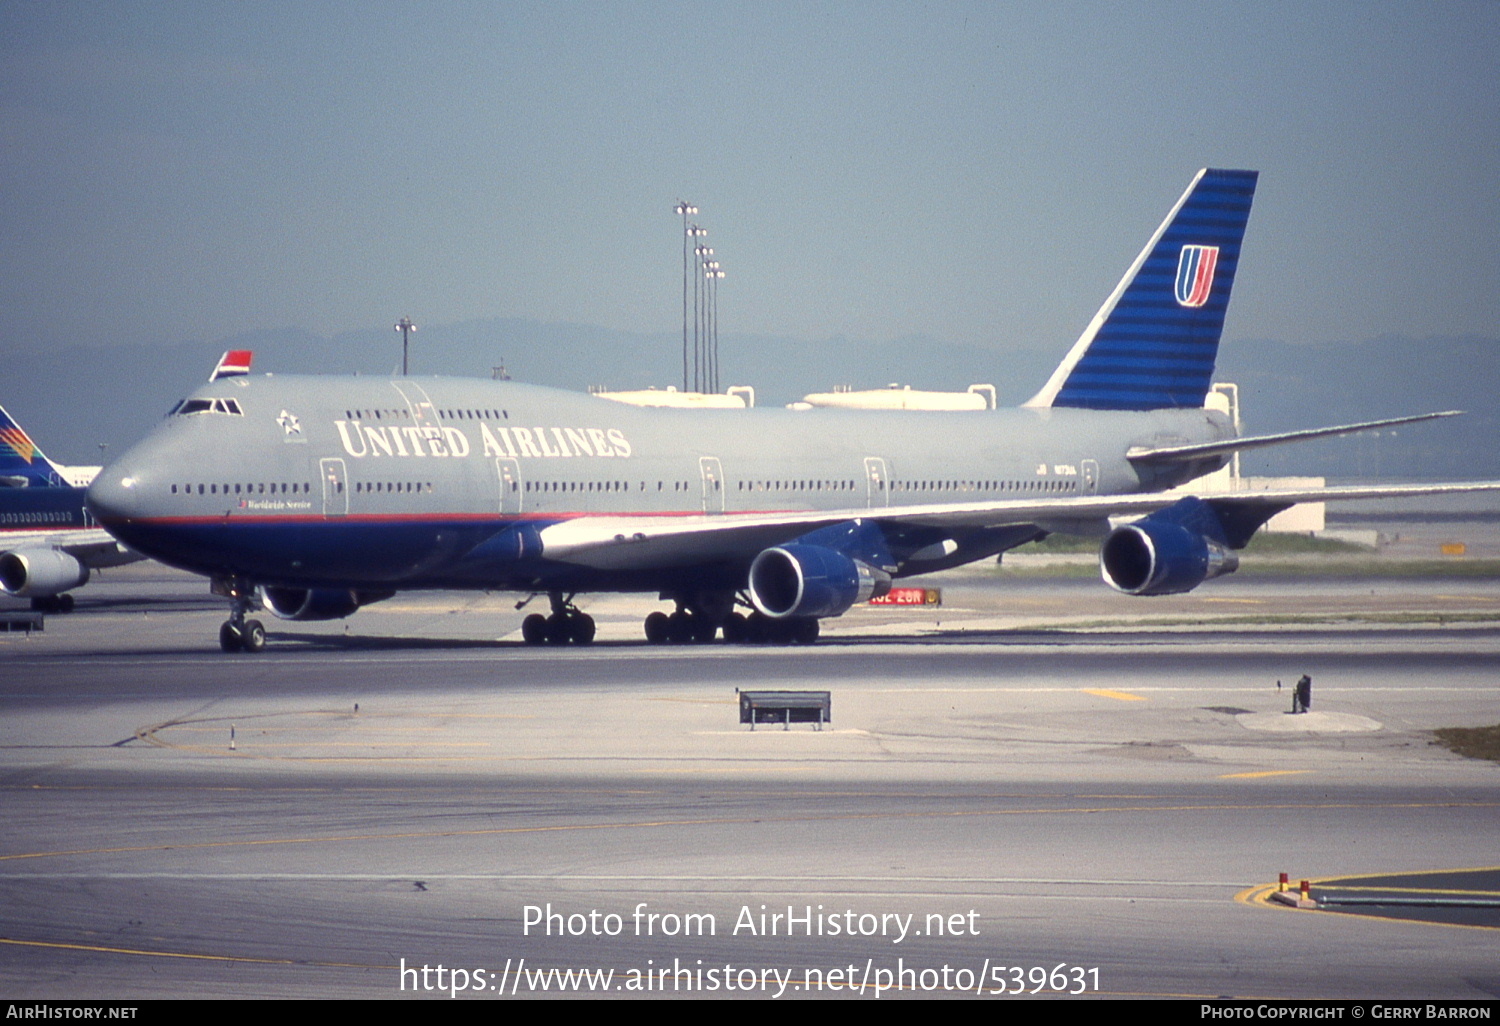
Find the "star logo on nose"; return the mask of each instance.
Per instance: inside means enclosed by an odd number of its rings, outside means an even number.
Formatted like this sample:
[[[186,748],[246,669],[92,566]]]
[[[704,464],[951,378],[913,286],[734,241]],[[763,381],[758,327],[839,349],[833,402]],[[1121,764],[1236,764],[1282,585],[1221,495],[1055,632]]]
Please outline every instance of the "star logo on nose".
[[[277,423],[283,428],[285,434],[289,436],[294,435],[300,435],[301,431],[299,419],[287,410],[283,409],[277,419]]]

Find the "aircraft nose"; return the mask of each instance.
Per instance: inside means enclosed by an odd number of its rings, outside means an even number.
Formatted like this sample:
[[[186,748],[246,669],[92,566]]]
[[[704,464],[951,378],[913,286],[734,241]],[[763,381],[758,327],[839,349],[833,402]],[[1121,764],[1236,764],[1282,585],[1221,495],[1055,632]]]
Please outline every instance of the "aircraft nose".
[[[86,492],[86,503],[95,519],[104,522],[131,521],[141,514],[141,494],[139,479],[128,461],[121,459],[101,470]]]

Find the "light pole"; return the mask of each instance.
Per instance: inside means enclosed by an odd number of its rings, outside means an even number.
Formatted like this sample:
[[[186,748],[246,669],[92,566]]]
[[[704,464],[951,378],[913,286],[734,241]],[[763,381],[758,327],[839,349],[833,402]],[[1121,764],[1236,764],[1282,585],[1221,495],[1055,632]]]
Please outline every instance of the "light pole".
[[[410,333],[416,330],[416,326],[408,317],[402,317],[395,325],[395,330],[402,334],[403,342],[402,376],[406,376],[408,372],[408,359],[409,337]]]
[[[699,284],[701,277],[701,261],[705,247],[700,243],[694,245],[693,275],[694,285],[694,305],[693,309],[694,329],[693,364],[695,381],[697,376],[699,343]],[[699,239],[707,235],[707,230],[697,225],[692,225],[689,230],[689,234],[695,239]],[[685,374],[684,392],[688,390],[688,385]]]
[[[713,392],[712,382],[713,377],[711,347],[712,331],[712,294],[714,278],[714,269],[718,266],[716,261],[709,259],[703,262],[704,293],[703,331],[703,367],[700,391]]]
[[[704,264],[704,359],[703,390],[709,392],[717,392],[713,344],[714,333],[716,275],[720,266],[717,260],[707,260]]]
[[[720,387],[719,368],[718,335],[719,331],[718,304],[718,283],[725,277],[725,273],[716,260],[712,266],[712,320],[711,343],[711,391],[718,392]]]
[[[704,349],[706,342],[706,326],[705,322],[707,302],[706,284],[704,280],[706,262],[713,254],[713,248],[701,244],[696,247],[694,303],[695,316],[694,335],[694,391],[702,391],[705,358]],[[698,229],[700,236],[707,235],[706,229]]]
[[[688,261],[688,239],[690,234],[687,220],[688,216],[698,214],[698,208],[680,199],[673,210],[683,218],[683,348],[682,352],[684,392],[687,386],[687,328],[688,324],[687,303],[688,277],[689,272]]]

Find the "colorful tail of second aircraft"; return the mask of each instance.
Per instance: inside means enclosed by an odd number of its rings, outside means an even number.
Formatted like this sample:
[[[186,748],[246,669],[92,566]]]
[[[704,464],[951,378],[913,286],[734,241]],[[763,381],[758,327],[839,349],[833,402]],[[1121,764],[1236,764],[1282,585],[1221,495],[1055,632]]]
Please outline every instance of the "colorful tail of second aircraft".
[[[69,479],[63,468],[52,462],[4,409],[0,406],[0,487],[46,487],[67,486],[77,483]]]

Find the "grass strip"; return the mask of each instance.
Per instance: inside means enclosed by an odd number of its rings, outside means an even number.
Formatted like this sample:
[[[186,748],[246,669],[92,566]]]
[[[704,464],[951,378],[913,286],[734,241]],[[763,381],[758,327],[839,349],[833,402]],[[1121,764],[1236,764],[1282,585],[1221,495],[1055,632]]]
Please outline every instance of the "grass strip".
[[[1442,728],[1433,732],[1439,743],[1459,755],[1471,758],[1500,762],[1500,725],[1486,727],[1472,728]]]

